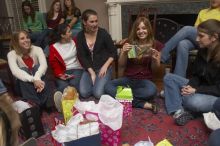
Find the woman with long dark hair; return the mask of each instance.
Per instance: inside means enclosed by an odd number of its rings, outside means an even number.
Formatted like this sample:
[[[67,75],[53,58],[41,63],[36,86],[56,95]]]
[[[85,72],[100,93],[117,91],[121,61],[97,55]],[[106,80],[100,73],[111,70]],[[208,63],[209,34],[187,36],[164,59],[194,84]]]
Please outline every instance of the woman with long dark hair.
[[[81,23],[81,13],[80,9],[76,7],[74,0],[64,0],[64,12],[63,12],[64,14],[65,22],[70,28],[72,32],[72,36],[74,37],[75,36],[82,30]]]

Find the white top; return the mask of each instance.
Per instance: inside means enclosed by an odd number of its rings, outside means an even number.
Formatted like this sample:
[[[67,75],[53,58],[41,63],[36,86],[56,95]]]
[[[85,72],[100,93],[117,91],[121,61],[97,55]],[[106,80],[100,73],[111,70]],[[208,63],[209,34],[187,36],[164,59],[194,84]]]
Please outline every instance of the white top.
[[[32,47],[30,54],[29,54],[30,56],[33,60],[33,65],[40,65],[36,73],[33,75],[28,74],[27,72],[19,68],[26,67],[28,68],[26,64],[24,62],[22,58],[22,56],[16,54],[16,53],[14,50],[10,51],[7,55],[9,67],[13,75],[20,80],[24,81],[25,82],[32,82],[35,80],[41,80],[41,78],[45,73],[47,69],[47,64],[45,56],[41,48],[36,46],[33,46],[32,44],[31,49]]]
[[[77,55],[77,50],[75,44],[76,43],[72,40],[71,39],[70,43],[60,44],[62,43],[58,42],[54,44],[54,47],[58,52],[64,61],[64,62],[66,66],[66,70],[75,69],[80,69],[82,68],[78,60]]]

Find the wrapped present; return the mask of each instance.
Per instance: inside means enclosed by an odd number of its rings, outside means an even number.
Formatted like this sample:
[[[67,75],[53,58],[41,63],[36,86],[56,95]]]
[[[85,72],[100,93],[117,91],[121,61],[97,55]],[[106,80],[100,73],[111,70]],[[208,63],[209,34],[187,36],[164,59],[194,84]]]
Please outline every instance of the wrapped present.
[[[72,116],[73,116],[72,109],[74,105],[75,101],[76,100],[62,100],[62,109],[64,118],[64,122],[67,123]]]
[[[120,144],[121,137],[120,136],[121,132],[120,134],[120,129],[116,130],[115,131],[106,125],[102,123],[99,124],[99,125],[101,133],[101,141],[102,145],[111,146],[119,146]]]
[[[123,112],[123,116],[124,118],[127,117],[132,114],[132,104],[133,96],[131,88],[127,87],[119,86],[117,88],[116,100],[118,100],[123,106],[124,107]]]
[[[68,87],[65,88],[63,94],[61,102],[62,104],[62,111],[64,118],[64,122],[67,123],[69,119],[73,116],[73,112],[72,109],[75,103],[79,98],[78,98],[79,96],[76,89],[73,87],[68,86]]]

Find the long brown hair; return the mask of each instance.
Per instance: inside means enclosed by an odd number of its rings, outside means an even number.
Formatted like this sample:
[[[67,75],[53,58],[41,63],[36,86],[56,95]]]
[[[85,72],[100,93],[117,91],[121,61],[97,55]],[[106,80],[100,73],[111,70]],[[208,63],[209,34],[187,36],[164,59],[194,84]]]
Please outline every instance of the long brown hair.
[[[23,33],[29,37],[29,35],[27,31],[23,30],[17,32],[15,32],[12,34],[10,44],[10,48],[11,50],[15,50],[16,54],[21,55],[23,54],[22,48],[20,47],[19,42],[19,36],[22,32]]]
[[[138,17],[133,24],[131,31],[128,38],[128,42],[132,44],[136,44],[138,42],[139,38],[137,36],[137,29],[141,22],[143,22],[146,27],[148,32],[148,37],[147,35],[146,41],[147,43],[152,45],[153,48],[154,41],[154,37],[152,27],[150,21],[145,17]]]
[[[211,59],[215,62],[219,62],[220,64],[220,21],[214,19],[210,19],[206,21],[205,21],[198,25],[197,30],[198,28],[198,32],[202,32],[209,35],[211,37],[216,37],[216,43],[215,41],[212,45],[214,46],[211,48],[207,48],[207,58],[208,60]]]
[[[10,97],[9,97],[7,93],[6,93],[0,96],[0,134],[1,132],[0,140],[0,144],[3,145],[17,146],[18,144],[18,132],[21,125],[18,113],[13,109],[12,105],[12,101]]]
[[[61,5],[61,1],[59,0],[54,0],[51,5],[49,10],[47,14],[47,18],[50,19],[52,19],[54,16],[54,6],[58,1]],[[60,8],[59,13],[62,13],[62,8],[60,5]]]
[[[70,0],[71,2],[71,9],[70,9],[65,5],[65,1],[67,0],[62,1],[64,2],[64,11],[63,11],[65,19],[68,15],[70,15],[74,14],[74,12],[76,8],[74,0]]]
[[[34,9],[30,1],[28,0],[26,0],[22,2],[22,12],[24,21],[27,22],[28,20],[28,18],[30,15],[32,22],[35,22],[35,14],[36,14]],[[30,7],[30,14],[27,14],[24,9],[24,6]]]

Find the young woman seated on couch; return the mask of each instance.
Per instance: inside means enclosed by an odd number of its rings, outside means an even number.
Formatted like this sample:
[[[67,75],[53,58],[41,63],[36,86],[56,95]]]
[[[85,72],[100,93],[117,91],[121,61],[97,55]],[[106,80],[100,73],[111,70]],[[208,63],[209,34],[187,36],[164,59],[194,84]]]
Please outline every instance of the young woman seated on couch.
[[[197,30],[198,32],[196,41],[197,40],[199,47],[197,58],[195,60],[193,69],[192,74],[192,78],[188,80],[188,79],[182,77],[175,74],[167,74],[164,78],[165,99],[165,103],[168,114],[171,114],[178,125],[184,125],[193,118],[192,114],[190,112],[202,113],[211,111],[212,107],[214,103],[220,96],[220,75],[219,77],[220,71],[220,21],[214,19],[210,19],[198,25]]]
[[[133,103],[133,107],[140,108],[149,109],[156,113],[158,112],[158,105],[149,102],[157,93],[157,89],[155,84],[151,80],[153,75],[152,70],[160,66],[160,52],[163,46],[162,44],[154,39],[152,30],[151,25],[149,21],[146,17],[138,17],[134,23],[130,34],[127,41],[123,46],[120,53],[119,58],[119,68],[124,69],[124,74],[125,76],[108,82],[105,87],[105,92],[113,97],[116,97],[117,86],[129,86],[132,90],[134,98]],[[130,50],[134,49],[136,55],[131,58],[128,56]]]

